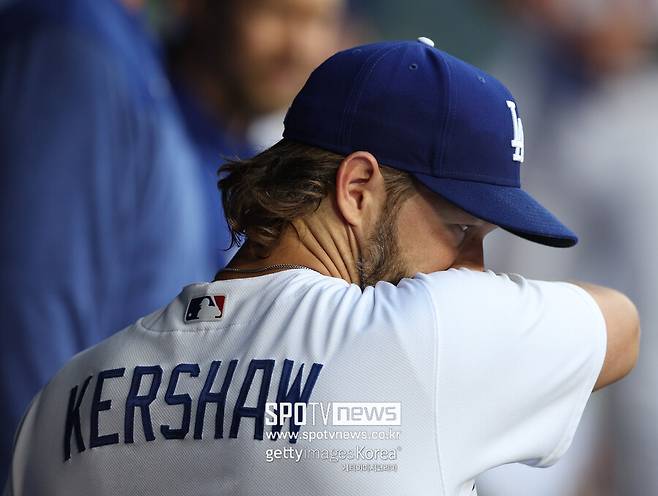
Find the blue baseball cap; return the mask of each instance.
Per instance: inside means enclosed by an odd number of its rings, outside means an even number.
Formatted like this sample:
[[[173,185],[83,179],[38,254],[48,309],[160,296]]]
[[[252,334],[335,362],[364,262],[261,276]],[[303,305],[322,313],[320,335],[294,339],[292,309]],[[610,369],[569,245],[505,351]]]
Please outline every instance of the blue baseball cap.
[[[471,214],[528,240],[555,247],[570,247],[577,243],[577,236],[521,188],[520,171],[524,158],[524,139],[522,123],[516,101],[505,86],[489,74],[436,48],[430,39],[420,38],[416,41],[385,42],[359,46],[335,54],[315,69],[285,115],[283,137],[345,155],[361,150],[371,152],[381,164],[409,173],[431,190]]]

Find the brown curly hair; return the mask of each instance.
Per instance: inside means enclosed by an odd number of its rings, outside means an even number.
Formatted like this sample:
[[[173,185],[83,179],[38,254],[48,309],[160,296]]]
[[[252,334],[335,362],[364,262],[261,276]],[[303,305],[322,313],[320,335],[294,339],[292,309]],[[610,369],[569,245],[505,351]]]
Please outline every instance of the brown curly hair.
[[[224,211],[231,234],[231,247],[247,238],[255,253],[265,257],[285,229],[296,219],[313,213],[319,206],[322,200],[334,190],[337,170],[345,156],[284,138],[270,148],[248,160],[231,160],[220,166],[218,186],[221,191]],[[386,184],[388,208],[394,207],[409,196],[414,187],[413,178],[407,173],[384,166],[380,166]]]

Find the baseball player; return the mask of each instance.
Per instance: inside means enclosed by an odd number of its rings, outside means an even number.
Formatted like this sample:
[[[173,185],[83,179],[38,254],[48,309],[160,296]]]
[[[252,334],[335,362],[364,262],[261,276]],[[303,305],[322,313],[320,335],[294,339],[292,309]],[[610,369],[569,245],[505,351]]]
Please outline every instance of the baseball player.
[[[355,494],[471,496],[477,494],[475,477],[490,468],[515,461],[542,468],[556,462],[569,446],[591,392],[623,377],[636,364],[640,324],[634,304],[615,290],[583,284],[538,281],[483,270],[483,239],[496,225],[527,240],[558,247],[574,246],[578,238],[519,187],[524,158],[524,132],[516,100],[500,82],[478,69],[433,47],[430,39],[381,43],[352,48],[334,55],[314,71],[286,114],[284,140],[250,160],[227,163],[220,183],[227,218],[236,240],[246,238],[238,254],[213,282],[188,285],[172,303],[72,359],[34,399],[17,434],[7,495],[351,495]]]

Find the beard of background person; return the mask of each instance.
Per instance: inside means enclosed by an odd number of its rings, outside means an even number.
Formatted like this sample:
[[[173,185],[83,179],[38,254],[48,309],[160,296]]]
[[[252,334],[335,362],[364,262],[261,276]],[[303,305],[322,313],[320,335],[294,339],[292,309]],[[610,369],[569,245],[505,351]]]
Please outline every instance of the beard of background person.
[[[373,286],[380,281],[386,281],[397,285],[402,278],[410,276],[408,268],[404,262],[398,241],[398,214],[399,210],[394,202],[387,202],[383,211],[372,234],[369,238],[367,246],[359,255],[356,262],[356,266],[359,277],[360,285],[362,290],[369,286]]]
[[[238,135],[243,134],[252,119],[286,108],[303,85],[311,71],[339,48],[341,21],[345,5],[345,0],[176,0],[176,11],[181,25],[180,32],[168,47],[169,62],[174,74],[185,83],[222,125]]]
[[[223,75],[232,97],[253,115],[261,115],[286,108],[303,85],[311,71],[339,48],[340,19],[344,6],[344,0],[242,0],[237,3],[231,20],[232,48],[227,55],[227,72]]]

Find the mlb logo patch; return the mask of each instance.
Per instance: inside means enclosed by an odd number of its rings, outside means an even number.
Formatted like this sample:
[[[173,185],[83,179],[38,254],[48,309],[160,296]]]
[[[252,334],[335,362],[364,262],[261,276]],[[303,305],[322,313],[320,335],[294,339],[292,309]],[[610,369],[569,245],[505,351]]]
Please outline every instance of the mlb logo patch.
[[[222,317],[224,309],[225,295],[207,295],[205,296],[197,297],[193,298],[189,301],[185,315],[184,322],[205,321],[214,321]]]

